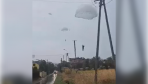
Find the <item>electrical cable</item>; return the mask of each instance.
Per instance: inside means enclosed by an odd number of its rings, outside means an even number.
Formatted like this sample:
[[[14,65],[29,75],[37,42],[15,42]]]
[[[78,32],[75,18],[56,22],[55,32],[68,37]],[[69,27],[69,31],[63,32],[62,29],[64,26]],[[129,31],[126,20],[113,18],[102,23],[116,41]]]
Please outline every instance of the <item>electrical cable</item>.
[[[63,56],[65,54],[58,54],[56,55],[34,55],[37,56]],[[70,54],[69,52],[68,54]]]
[[[57,55],[34,55],[37,56],[63,56],[63,54],[59,54]]]
[[[72,2],[60,1],[54,1],[48,0],[50,1],[46,0],[41,0],[44,1],[51,2],[64,3],[92,3],[90,2]],[[33,0],[36,1],[42,1],[40,0]]]
[[[35,1],[45,1],[50,2],[63,3],[91,3],[96,7],[93,3],[92,0],[90,1],[92,2],[73,2],[61,1],[54,1],[48,0],[50,1],[46,0],[32,0]],[[114,0],[111,0],[106,3],[107,4],[108,4]]]

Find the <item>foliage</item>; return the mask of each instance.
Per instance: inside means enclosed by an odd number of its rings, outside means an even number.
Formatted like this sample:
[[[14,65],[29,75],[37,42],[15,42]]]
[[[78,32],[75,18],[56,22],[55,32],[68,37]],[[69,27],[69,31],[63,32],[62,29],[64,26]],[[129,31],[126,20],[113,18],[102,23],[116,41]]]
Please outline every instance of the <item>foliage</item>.
[[[51,62],[47,62],[44,60],[38,60],[37,62],[39,65],[39,69],[40,73],[42,71],[48,72],[46,73],[48,74],[52,73],[55,69],[55,67],[53,63]]]
[[[111,68],[113,68],[114,70],[115,66],[115,62],[112,57],[107,57],[109,58],[105,59],[103,64],[101,65],[105,66],[106,69]]]
[[[72,72],[71,74],[68,74],[62,73],[63,82],[65,80],[67,80],[70,82],[73,82],[75,84],[94,84],[94,75],[95,71],[93,70],[88,70],[84,71],[79,71],[79,73]],[[106,69],[102,70],[98,70],[98,84],[115,84],[116,80],[115,74],[115,70],[114,69],[104,70]]]
[[[62,67],[65,67],[70,68],[70,63],[65,61],[62,61],[62,63],[59,63],[56,68],[56,70],[60,71],[61,73],[62,71]]]
[[[36,72],[38,70],[37,67],[33,67],[33,72]]]
[[[37,67],[33,67],[32,71],[33,70],[32,76],[33,74],[33,80],[39,78],[39,69],[38,71]]]
[[[70,63],[69,63],[65,61],[64,61],[61,63],[63,67],[70,67]]]
[[[107,69],[112,68],[110,69],[115,69],[115,61],[111,58],[113,57],[109,57],[105,59],[100,59],[102,58],[98,57],[98,68],[103,69]],[[90,59],[81,58],[85,60],[83,63],[80,63],[80,62],[75,65],[73,66],[75,67],[71,67],[77,69],[83,68],[83,70],[86,70],[86,67],[91,70],[91,69],[95,69],[95,64],[96,58],[94,57]],[[62,61],[62,63],[59,63],[57,67],[58,71],[61,71],[62,67],[66,67],[70,68],[70,63],[65,61]]]
[[[61,76],[59,74],[56,79],[54,84],[67,84],[63,82]]]
[[[72,71],[69,69],[65,69],[64,72],[66,74],[71,74]]]

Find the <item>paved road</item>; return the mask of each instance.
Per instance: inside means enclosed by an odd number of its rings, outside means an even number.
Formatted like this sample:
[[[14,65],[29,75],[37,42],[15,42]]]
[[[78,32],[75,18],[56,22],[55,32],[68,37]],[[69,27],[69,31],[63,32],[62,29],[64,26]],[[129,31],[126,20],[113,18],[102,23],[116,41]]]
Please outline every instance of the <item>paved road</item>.
[[[56,78],[57,74],[51,73],[53,74],[48,75],[48,76],[37,81],[34,81],[33,84],[40,84],[40,82],[43,84],[54,84],[54,82]],[[48,83],[45,83],[46,82]]]
[[[57,76],[57,74],[55,74],[54,73],[48,77],[48,82],[45,84],[54,84],[55,80]],[[55,72],[57,73],[57,71]]]
[[[53,74],[50,78],[49,76],[49,81],[45,84],[54,84],[55,80],[57,76],[57,74]]]

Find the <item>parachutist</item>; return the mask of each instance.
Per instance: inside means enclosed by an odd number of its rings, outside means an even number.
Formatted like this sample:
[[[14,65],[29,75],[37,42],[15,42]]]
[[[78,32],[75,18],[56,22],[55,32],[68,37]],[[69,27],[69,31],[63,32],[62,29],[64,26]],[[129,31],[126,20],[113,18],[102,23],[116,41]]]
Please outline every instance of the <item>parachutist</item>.
[[[82,45],[82,51],[84,51],[84,47],[86,46]]]

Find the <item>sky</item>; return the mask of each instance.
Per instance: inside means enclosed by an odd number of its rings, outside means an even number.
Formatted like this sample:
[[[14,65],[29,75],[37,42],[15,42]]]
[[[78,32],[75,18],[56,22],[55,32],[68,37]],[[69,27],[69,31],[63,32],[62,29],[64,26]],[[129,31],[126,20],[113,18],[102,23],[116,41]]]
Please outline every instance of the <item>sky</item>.
[[[79,57],[91,58],[95,56],[96,52],[96,47],[98,23],[98,17],[95,18],[91,20],[89,20],[78,18],[75,17],[76,10],[82,5],[85,4],[89,4],[93,6],[94,6],[91,2],[90,0],[70,0],[72,1],[65,0],[61,0],[53,2],[48,0],[34,0],[32,4],[33,4],[32,8],[33,30],[33,53],[36,57],[32,59],[45,59],[49,61],[57,63],[61,61],[62,56],[67,52],[62,49],[66,49],[69,54],[69,57],[73,58],[74,56],[74,44],[73,40],[77,40],[76,43],[76,56]],[[102,8],[101,26],[100,41],[100,45],[99,56],[103,59],[104,59],[111,56],[111,53],[109,41],[107,30],[106,21],[105,23],[104,9]],[[113,0],[111,3],[107,4],[106,8],[107,8],[109,22],[112,38],[114,49],[115,52],[116,50],[115,42],[116,40],[116,13],[115,0]],[[61,31],[62,27],[63,29],[65,27],[69,29],[69,31]],[[85,49],[83,52],[82,49],[82,45],[85,45]],[[78,2],[87,2],[85,3],[76,3]],[[63,3],[65,2],[72,2],[70,3]],[[44,55],[51,55],[49,56],[42,56]],[[53,14],[51,15],[47,14],[49,13]],[[96,9],[98,9],[97,6]]]

